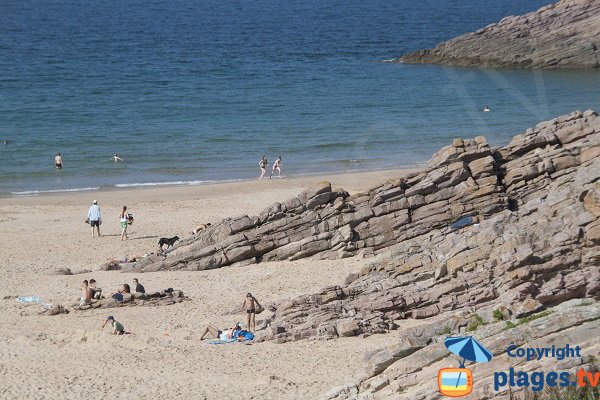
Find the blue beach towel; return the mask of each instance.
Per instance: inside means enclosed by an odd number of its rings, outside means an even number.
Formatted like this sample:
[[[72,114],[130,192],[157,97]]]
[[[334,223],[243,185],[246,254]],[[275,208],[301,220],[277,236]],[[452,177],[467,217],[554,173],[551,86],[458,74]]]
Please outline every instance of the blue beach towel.
[[[249,341],[254,339],[254,334],[248,331],[242,330],[238,333],[238,335],[236,336],[244,338],[245,341]]]
[[[208,344],[215,345],[231,343],[238,341],[235,339],[214,339],[208,341]]]
[[[43,301],[40,297],[32,296],[21,296],[23,297],[18,297],[16,300],[21,303],[42,303]]]

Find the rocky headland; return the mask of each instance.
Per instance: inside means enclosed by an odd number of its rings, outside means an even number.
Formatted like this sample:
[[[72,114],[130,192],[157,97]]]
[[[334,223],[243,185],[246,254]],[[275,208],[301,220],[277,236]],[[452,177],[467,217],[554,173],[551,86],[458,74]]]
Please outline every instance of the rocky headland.
[[[377,398],[394,398],[429,399],[437,396],[431,381],[439,368],[458,365],[442,345],[444,336],[469,333],[484,341],[495,355],[494,368],[474,367],[479,373],[476,398],[497,398],[508,393],[491,391],[491,371],[509,368],[505,353],[507,344],[573,342],[585,347],[585,357],[560,363],[568,371],[590,363],[600,354],[597,338],[600,311],[600,215],[600,118],[595,111],[576,112],[541,123],[514,137],[508,145],[493,149],[483,137],[457,139],[434,155],[423,171],[376,186],[367,192],[352,195],[325,182],[281,203],[272,204],[257,216],[243,215],[222,220],[198,235],[182,240],[169,254],[149,256],[126,268],[140,272],[167,270],[203,270],[278,260],[346,258],[356,256],[366,259],[364,268],[338,285],[267,305],[256,340],[280,343],[390,333],[398,336],[398,344],[366,356],[364,377],[328,394],[327,399],[351,399],[377,394]],[[528,364],[524,368],[541,369],[546,363]]]
[[[489,25],[475,32],[465,34],[437,45],[434,49],[417,51],[403,56],[398,60],[405,63],[441,64],[457,66],[480,67],[556,68],[596,68],[600,66],[600,2],[593,0],[565,0],[546,6],[534,12],[519,16],[504,17],[500,22]]]

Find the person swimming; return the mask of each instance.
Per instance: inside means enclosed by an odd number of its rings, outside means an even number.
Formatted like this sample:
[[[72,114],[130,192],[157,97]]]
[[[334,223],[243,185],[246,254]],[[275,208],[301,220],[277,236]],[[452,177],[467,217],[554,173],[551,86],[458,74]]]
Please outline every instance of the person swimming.
[[[492,110],[486,105],[483,110],[483,112],[489,112]]]

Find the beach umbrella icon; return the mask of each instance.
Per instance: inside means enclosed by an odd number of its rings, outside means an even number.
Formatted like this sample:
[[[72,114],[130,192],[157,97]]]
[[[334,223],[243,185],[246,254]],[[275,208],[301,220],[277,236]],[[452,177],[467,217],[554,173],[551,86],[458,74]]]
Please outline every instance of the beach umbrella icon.
[[[474,338],[471,336],[461,336],[459,337],[449,337],[445,339],[444,343],[449,351],[463,358],[460,368],[464,368],[465,360],[482,363],[490,361],[493,357],[492,353]],[[461,374],[459,373],[456,386],[458,386]]]
[[[482,363],[490,361],[493,357],[492,353],[488,350],[472,336],[461,336],[459,337],[449,337],[445,339],[444,343],[449,351],[463,358],[460,368],[464,368],[465,360]]]

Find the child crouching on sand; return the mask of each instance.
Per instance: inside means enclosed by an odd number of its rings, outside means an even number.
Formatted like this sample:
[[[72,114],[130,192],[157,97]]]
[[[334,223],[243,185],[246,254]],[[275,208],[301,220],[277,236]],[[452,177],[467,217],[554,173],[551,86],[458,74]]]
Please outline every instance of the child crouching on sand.
[[[115,320],[113,316],[108,316],[104,322],[104,323],[101,328],[101,330],[105,327],[108,322],[111,321],[112,329],[113,327],[113,332],[111,332],[115,335],[121,335],[125,334],[124,326],[120,323]]]

